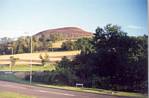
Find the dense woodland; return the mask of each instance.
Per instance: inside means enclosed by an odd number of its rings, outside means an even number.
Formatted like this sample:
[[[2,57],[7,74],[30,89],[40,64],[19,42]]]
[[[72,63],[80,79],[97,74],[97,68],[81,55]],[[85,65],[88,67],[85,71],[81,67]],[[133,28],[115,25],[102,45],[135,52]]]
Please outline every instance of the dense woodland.
[[[128,36],[126,32],[122,31],[119,26],[115,25],[108,24],[103,28],[98,27],[95,33],[93,38],[84,38],[73,41],[69,40],[63,43],[61,47],[62,50],[81,50],[81,54],[77,55],[74,60],[70,60],[65,56],[61,61],[56,64],[56,69],[50,72],[46,71],[41,73],[33,72],[33,81],[41,82],[49,84],[65,85],[69,85],[73,86],[77,83],[83,83],[86,87],[90,87],[116,90],[131,91],[147,93],[147,80],[148,66],[147,61],[148,57],[147,46],[148,35],[140,36]],[[26,39],[20,38],[16,41],[7,41],[13,45],[15,53],[19,53],[30,52],[30,48],[28,48],[30,45],[30,37],[24,38]],[[52,47],[51,45],[52,39],[44,39],[44,35],[43,37],[39,39],[33,38],[33,51],[39,51],[48,50]],[[0,45],[0,54],[8,54],[12,52],[8,47],[4,47],[9,43],[4,43]],[[27,75],[25,79],[30,79]]]

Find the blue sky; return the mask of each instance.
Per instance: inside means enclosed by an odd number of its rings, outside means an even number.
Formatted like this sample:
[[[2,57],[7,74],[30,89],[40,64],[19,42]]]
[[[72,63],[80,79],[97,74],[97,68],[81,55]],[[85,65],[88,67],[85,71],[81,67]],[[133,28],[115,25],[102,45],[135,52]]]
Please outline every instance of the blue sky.
[[[0,20],[0,37],[5,37],[3,36],[12,37],[17,37],[23,35],[27,35],[23,32],[29,32],[30,34],[34,34],[40,31],[48,29],[61,27],[72,26],[79,27],[83,29],[91,32],[95,32],[95,30],[98,26],[102,27],[110,23],[120,25],[124,31],[125,31],[130,35],[140,35],[147,34],[147,0],[0,0],[0,13],[1,11]]]

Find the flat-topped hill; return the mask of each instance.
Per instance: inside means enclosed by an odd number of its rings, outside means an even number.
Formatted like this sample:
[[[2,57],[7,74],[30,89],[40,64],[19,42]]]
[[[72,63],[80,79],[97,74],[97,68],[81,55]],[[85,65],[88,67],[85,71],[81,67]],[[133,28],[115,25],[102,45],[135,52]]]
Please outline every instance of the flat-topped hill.
[[[43,31],[40,32],[33,36],[40,38],[38,37],[41,37],[43,35],[47,38],[48,38],[52,35],[56,35],[55,34],[59,35],[63,37],[63,39],[75,39],[83,37],[89,37],[93,36],[93,33],[89,32],[77,27],[64,27],[62,28],[50,29]]]

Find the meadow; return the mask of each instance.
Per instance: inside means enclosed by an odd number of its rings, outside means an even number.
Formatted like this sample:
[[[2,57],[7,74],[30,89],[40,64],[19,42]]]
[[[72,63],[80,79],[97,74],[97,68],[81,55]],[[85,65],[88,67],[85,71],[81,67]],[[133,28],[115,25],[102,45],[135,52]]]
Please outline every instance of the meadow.
[[[18,62],[17,60],[16,63],[17,64],[30,64],[31,62],[31,60],[33,60],[32,64],[41,64],[39,56],[42,55],[43,55],[44,57],[45,53],[49,55],[49,58],[51,62],[53,62],[60,61],[62,57],[66,56],[69,57],[74,56],[81,53],[79,52],[81,51],[59,51],[55,52],[43,52],[31,53],[33,54],[29,53],[18,54],[10,55],[1,55],[0,58],[0,64],[10,64],[10,56],[14,56],[15,58],[19,58]]]

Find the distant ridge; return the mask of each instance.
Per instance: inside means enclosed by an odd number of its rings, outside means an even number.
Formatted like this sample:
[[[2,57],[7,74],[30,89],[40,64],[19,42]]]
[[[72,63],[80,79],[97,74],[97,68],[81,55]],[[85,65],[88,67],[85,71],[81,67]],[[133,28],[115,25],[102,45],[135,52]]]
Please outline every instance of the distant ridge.
[[[57,34],[61,35],[64,39],[75,39],[83,37],[90,37],[94,35],[92,34],[94,33],[88,32],[80,28],[76,27],[64,27],[62,28],[50,29],[43,31],[40,32],[33,36],[40,38],[38,37],[41,37],[43,35],[47,38],[48,38],[52,35]]]

